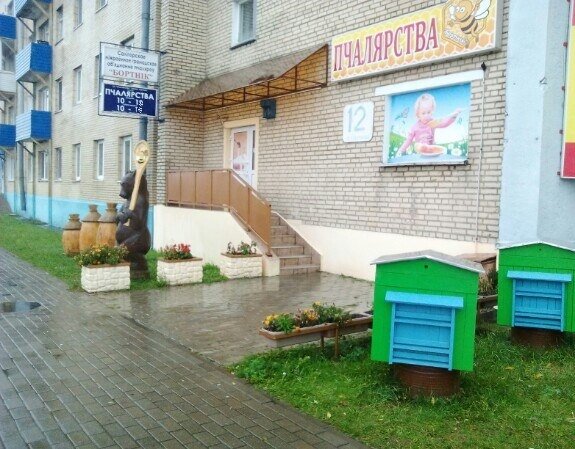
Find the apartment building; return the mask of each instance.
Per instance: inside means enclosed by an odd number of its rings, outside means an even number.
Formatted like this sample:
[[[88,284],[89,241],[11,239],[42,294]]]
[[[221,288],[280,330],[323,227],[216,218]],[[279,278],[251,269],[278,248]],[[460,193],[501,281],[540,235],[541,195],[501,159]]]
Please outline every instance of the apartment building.
[[[101,91],[99,55],[101,42],[139,46],[141,37],[141,0],[16,0],[4,3],[4,13],[1,18],[8,31],[3,35],[3,70],[0,75],[9,79],[9,85],[0,84],[4,101],[0,142],[5,154],[4,184],[5,196],[14,212],[61,227],[65,224],[69,213],[86,213],[90,202],[104,206],[106,202],[118,202],[119,182],[122,175],[133,168],[132,150],[139,138],[139,120],[98,115],[98,107]]]

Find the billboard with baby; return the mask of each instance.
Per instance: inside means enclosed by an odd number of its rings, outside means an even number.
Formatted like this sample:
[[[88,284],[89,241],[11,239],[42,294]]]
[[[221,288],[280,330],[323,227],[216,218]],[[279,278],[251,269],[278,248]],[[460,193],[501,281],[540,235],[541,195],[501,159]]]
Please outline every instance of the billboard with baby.
[[[384,165],[441,164],[461,164],[466,163],[468,156],[469,126],[469,118],[471,86],[467,83],[458,85],[428,89],[389,96],[386,106],[386,112],[383,159]]]

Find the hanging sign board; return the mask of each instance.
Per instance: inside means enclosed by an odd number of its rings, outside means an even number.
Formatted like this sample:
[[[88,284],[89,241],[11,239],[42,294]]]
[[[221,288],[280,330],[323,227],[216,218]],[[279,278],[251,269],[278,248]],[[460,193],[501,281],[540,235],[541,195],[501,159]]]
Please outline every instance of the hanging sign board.
[[[332,64],[330,69],[332,81],[342,81],[439,61],[492,51],[501,47],[502,10],[503,0],[448,0],[441,4],[333,37],[331,42]]]
[[[575,78],[575,2],[571,2],[569,26],[568,56],[567,61],[565,110],[564,123],[564,143],[562,155],[561,177],[575,179]]]
[[[104,83],[100,100],[100,115],[107,115],[137,118],[144,117],[156,117],[158,110],[158,100],[157,89],[152,89],[126,86]]]
[[[138,82],[139,83],[159,83],[160,59],[160,55],[158,52],[112,44],[101,43],[101,70],[100,74],[102,78],[107,79]]]

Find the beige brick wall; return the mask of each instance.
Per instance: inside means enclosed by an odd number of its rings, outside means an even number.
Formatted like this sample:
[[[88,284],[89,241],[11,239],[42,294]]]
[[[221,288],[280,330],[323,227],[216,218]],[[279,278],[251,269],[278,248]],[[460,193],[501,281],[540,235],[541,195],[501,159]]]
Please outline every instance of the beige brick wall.
[[[484,102],[485,120],[479,214],[479,242],[495,242],[497,237],[502,150],[505,113],[505,75],[508,7],[505,1],[502,50],[486,55],[465,58],[342,83],[332,83],[325,89],[278,98],[276,120],[260,120],[258,159],[258,188],[277,211],[290,218],[303,220],[306,224],[471,241],[475,236],[477,181],[481,136],[481,106]],[[373,96],[376,87],[481,68],[482,61],[488,65],[483,102],[481,82],[473,81],[470,122],[469,166],[430,166],[380,168],[383,138],[384,98]],[[208,26],[206,67],[208,77],[223,73],[267,59],[326,42],[334,35],[443,2],[439,1],[356,1],[341,2],[322,0],[307,4],[304,10],[297,1],[277,2],[262,0],[258,2],[258,30],[256,43],[231,50],[231,0],[212,0],[207,11],[207,23],[216,25]],[[256,103],[204,113],[185,112],[172,115],[187,129],[196,127],[194,138],[182,137],[186,142],[170,141],[168,159],[176,161],[183,160],[180,165],[196,167],[200,158],[204,169],[222,167],[224,122],[261,116],[261,107]],[[343,143],[342,138],[342,118],[344,105],[371,99],[375,102],[374,138],[368,143]],[[181,87],[180,93],[196,83],[181,76],[174,82]],[[163,198],[163,189],[158,189],[158,199]]]

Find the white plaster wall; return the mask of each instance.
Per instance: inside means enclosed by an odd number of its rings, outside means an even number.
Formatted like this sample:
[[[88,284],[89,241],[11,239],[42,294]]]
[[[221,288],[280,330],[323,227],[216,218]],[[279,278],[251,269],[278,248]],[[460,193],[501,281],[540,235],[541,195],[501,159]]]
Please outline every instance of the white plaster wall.
[[[507,78],[507,113],[503,159],[499,243],[504,244],[518,243],[543,239],[557,239],[573,243],[575,236],[575,222],[568,216],[575,206],[575,182],[560,179],[557,173],[560,167],[564,93],[562,87],[565,81],[565,48],[563,44],[567,37],[568,14],[569,3],[562,0],[550,0],[530,1],[527,8],[525,0],[510,0]]]
[[[159,205],[154,207],[154,248],[158,249],[167,245],[179,243],[191,244],[191,251],[194,256],[203,258],[205,263],[211,263],[223,267],[224,259],[221,253],[225,251],[229,241],[235,246],[241,242],[251,242],[252,238],[234,218],[230,213],[226,212],[170,207]],[[274,276],[279,274],[279,260],[275,257],[269,257],[263,256],[263,262],[264,276]]]
[[[417,237],[396,234],[354,230],[302,224],[300,220],[288,220],[289,224],[311,245],[321,254],[321,270],[336,274],[340,274],[373,281],[375,273],[375,269],[371,262],[381,256],[386,255],[425,250],[429,249],[439,251],[451,255],[456,255],[468,253],[488,253],[496,251],[494,244],[485,243],[477,245],[473,242]]]

